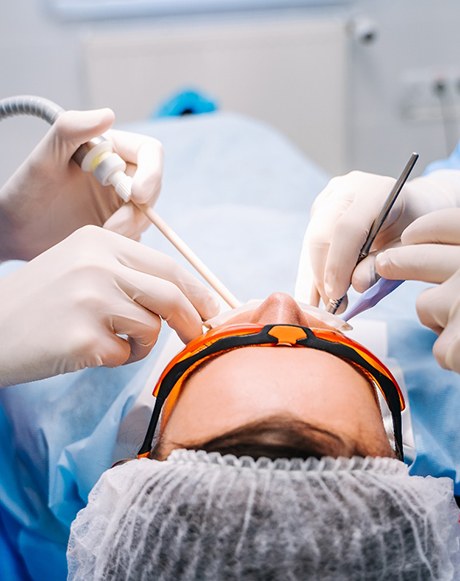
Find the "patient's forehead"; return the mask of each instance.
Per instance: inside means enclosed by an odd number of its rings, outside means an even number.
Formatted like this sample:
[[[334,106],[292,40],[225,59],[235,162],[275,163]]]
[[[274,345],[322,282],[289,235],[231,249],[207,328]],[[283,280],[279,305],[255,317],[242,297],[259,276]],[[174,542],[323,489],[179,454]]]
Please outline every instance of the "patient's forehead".
[[[206,364],[197,368],[185,382],[184,395],[190,385],[196,390],[207,390],[210,381],[212,381],[212,389],[219,391],[225,386],[230,385],[236,393],[239,389],[238,379],[253,380],[254,386],[263,380],[266,386],[271,383],[279,385],[286,383],[286,387],[296,388],[300,384],[304,389],[315,380],[315,385],[328,384],[336,381],[341,384],[345,382],[353,384],[363,383],[368,386],[368,381],[349,363],[327,352],[307,347],[283,347],[249,346],[234,349],[209,360]],[[301,380],[295,382],[290,380]]]
[[[243,347],[226,353],[209,361],[202,369],[198,368],[187,381],[165,430],[166,437],[173,427],[183,433],[195,433],[197,438],[213,432],[222,433],[244,423],[275,414],[285,412],[305,421],[313,421],[320,424],[330,423],[330,418],[334,416],[333,424],[335,428],[347,427],[350,420],[349,406],[372,407],[378,421],[380,414],[375,402],[375,395],[367,379],[348,363],[328,353],[308,348],[280,347]],[[360,416],[359,412],[355,410],[355,415]]]

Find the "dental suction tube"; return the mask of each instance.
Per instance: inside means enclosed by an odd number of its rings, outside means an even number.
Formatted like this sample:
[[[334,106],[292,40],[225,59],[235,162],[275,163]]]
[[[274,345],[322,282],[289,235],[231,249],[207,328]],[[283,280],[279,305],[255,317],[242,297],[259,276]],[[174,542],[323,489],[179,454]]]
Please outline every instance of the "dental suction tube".
[[[38,117],[51,124],[55,122],[57,118],[64,110],[62,107],[51,101],[42,97],[26,95],[20,95],[15,97],[5,98],[0,100],[0,120],[13,116],[24,115],[28,115]]]
[[[112,142],[101,136],[92,139],[80,146],[73,156],[73,160],[85,171],[91,172],[103,186],[112,185],[120,198],[125,202],[130,202],[143,212],[147,217],[187,260],[196,271],[200,274],[231,308],[239,307],[240,303],[236,298],[190,248],[160,217],[151,207],[138,204],[131,199],[131,192],[132,178],[125,173],[126,167],[125,161],[113,151]],[[17,115],[29,115],[41,118],[52,125],[64,109],[50,100],[41,97],[26,95],[0,99],[0,120]]]

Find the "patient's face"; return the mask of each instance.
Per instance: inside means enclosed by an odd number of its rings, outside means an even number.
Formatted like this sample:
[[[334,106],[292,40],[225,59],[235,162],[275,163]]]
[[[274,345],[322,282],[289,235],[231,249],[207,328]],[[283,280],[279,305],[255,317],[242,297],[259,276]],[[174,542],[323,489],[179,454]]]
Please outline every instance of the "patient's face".
[[[365,442],[368,447],[368,455],[393,455],[384,430],[380,411],[374,391],[367,380],[348,363],[328,353],[310,349],[244,347],[228,352],[213,359],[193,373],[189,378],[162,434],[162,449],[165,456],[174,448],[191,447],[194,442],[207,441],[246,424],[272,416],[281,415],[306,422],[337,435],[347,443]],[[325,324],[302,311],[290,296],[280,293],[272,295],[253,311],[237,315],[225,323],[295,324],[304,326],[326,328]]]

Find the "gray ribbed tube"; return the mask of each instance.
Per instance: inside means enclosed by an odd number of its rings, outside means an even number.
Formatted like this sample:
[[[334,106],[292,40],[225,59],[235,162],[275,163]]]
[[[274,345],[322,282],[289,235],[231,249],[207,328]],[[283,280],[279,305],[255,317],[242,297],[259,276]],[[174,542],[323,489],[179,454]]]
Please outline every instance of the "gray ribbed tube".
[[[47,99],[41,97],[28,95],[21,95],[7,98],[0,99],[0,120],[13,116],[20,115],[29,115],[38,117],[44,120],[50,124],[54,123],[59,115],[65,110],[55,103]]]

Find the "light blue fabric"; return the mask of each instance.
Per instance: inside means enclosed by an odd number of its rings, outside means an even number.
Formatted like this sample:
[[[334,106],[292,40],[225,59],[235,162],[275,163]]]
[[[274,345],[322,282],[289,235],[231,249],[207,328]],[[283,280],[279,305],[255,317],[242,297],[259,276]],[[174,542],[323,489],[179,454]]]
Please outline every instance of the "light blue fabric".
[[[364,319],[378,319],[388,322],[388,358],[396,361],[403,371],[405,384],[409,395],[412,422],[416,451],[415,459],[410,468],[410,473],[416,475],[448,476],[455,481],[455,494],[460,496],[460,432],[458,419],[460,415],[460,375],[440,368],[432,354],[432,346],[437,337],[434,333],[421,325],[417,317],[415,307],[415,299],[420,292],[430,285],[418,282],[406,282],[374,308],[357,317]]]
[[[275,290],[293,291],[300,249],[310,206],[315,196],[327,183],[327,176],[277,133],[263,124],[234,115],[216,114],[132,125],[129,129],[155,135],[164,143],[166,157],[164,187],[157,209],[216,273],[239,299],[263,298]],[[159,352],[156,348],[145,361],[121,368],[88,370],[0,391],[0,532],[4,533],[0,553],[9,555],[0,561],[0,579],[28,579],[24,572],[33,580],[65,579],[65,547],[70,523],[98,478],[112,463],[118,428],[146,381]],[[419,283],[405,283],[370,313],[362,315],[390,321],[390,357],[395,358],[403,370],[410,395],[418,454],[412,469],[415,474],[454,475],[460,494],[460,442],[457,419],[460,415],[460,376],[440,370],[431,354],[431,346],[435,336],[420,325],[415,314],[415,298],[422,287]],[[167,253],[186,264],[156,231],[150,229],[144,237],[144,242]],[[126,453],[133,452],[138,442],[125,442]],[[11,265],[5,265],[0,271],[1,277]],[[160,347],[167,335],[162,333]],[[12,573],[6,577],[6,566]]]
[[[417,353],[429,353],[436,336],[429,331],[416,329],[417,344],[413,347],[407,344],[401,343],[401,356],[413,362],[413,366],[407,365],[406,378],[411,387],[411,404],[413,411],[413,420],[417,441],[417,456],[412,467],[413,472],[421,475],[432,474],[451,477],[456,483],[455,494],[460,497],[460,425],[458,421],[460,410],[459,376],[452,372],[442,370],[434,363],[434,359],[423,357],[423,373],[427,379],[424,385],[418,380],[421,370]],[[460,141],[449,157],[430,163],[424,170],[425,175],[438,170],[460,170]],[[412,321],[412,327],[418,324]]]
[[[438,160],[431,163],[427,166],[424,173],[426,174],[430,173],[434,171],[445,169],[451,169],[460,170],[460,141],[451,154],[447,159]]]
[[[64,579],[66,575],[65,551],[69,527],[77,511],[84,506],[89,492],[103,470],[111,466],[117,426],[145,381],[150,368],[148,361],[114,370],[105,368],[85,371],[9,388],[1,393],[0,435],[2,443],[0,447],[1,483],[1,515],[8,542],[15,547],[17,560],[25,566],[32,579]]]

